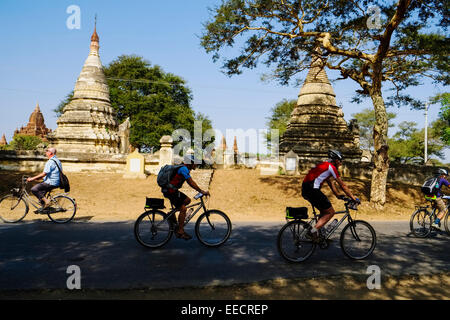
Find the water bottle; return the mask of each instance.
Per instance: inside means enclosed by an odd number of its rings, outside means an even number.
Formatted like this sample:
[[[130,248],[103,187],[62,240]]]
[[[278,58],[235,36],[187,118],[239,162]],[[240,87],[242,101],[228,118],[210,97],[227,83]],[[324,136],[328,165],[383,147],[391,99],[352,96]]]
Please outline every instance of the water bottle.
[[[188,221],[190,219],[191,215],[192,214],[194,210],[193,208],[189,208],[189,210],[187,211],[185,220]]]
[[[327,228],[327,233],[330,233],[336,225],[337,225],[338,221],[337,219],[334,219]]]

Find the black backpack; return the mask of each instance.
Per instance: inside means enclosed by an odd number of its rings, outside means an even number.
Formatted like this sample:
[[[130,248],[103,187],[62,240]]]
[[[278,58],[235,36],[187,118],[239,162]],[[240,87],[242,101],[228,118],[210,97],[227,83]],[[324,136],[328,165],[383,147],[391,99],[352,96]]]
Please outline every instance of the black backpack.
[[[439,190],[439,177],[433,177],[427,179],[422,186],[421,190],[425,195],[430,196],[436,195]]]
[[[70,190],[70,186],[69,181],[67,177],[62,171],[60,167],[57,162],[53,159],[52,159],[55,163],[57,166],[59,170],[60,182],[59,188],[62,189],[64,189],[65,192],[69,192]]]

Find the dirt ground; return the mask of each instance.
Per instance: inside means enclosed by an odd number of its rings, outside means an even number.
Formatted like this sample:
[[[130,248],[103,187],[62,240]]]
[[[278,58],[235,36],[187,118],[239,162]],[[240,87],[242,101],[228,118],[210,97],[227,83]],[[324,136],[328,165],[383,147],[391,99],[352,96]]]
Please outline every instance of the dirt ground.
[[[329,299],[337,300],[450,300],[450,274],[438,274],[436,275],[418,276],[386,277],[381,279],[380,288],[369,290],[366,283],[367,279],[349,276],[308,279],[279,279],[249,284],[240,284],[228,286],[217,286],[198,288],[153,289],[131,290],[76,290],[72,291],[66,290],[45,290],[10,292],[0,292],[0,299],[126,299],[138,300],[142,299],[155,300],[325,300]]]
[[[310,206],[301,196],[301,183],[303,176],[275,176],[260,175],[259,170],[245,169],[236,170],[215,170],[210,188],[211,196],[208,201],[208,208],[222,210],[229,215],[232,221],[283,221],[286,206]],[[143,210],[146,197],[154,197],[163,198],[156,181],[156,176],[148,176],[146,180],[134,179],[124,179],[121,174],[103,173],[67,173],[71,186],[70,195],[76,199],[78,207],[76,219],[88,221],[114,221],[135,220]],[[366,220],[409,220],[416,204],[424,204],[423,197],[420,192],[420,188],[398,183],[387,185],[387,202],[383,211],[375,211],[368,202],[370,191],[370,181],[344,179],[355,195],[363,201],[358,211],[352,211],[352,216]],[[0,172],[0,194],[8,193],[11,188],[19,184],[20,178],[23,173]],[[328,187],[324,185],[323,190],[325,194],[330,195],[330,199],[336,210],[343,209],[343,202],[335,198]],[[46,219],[48,217],[34,215],[31,209],[25,220]],[[166,200],[166,207],[170,207],[168,200]]]

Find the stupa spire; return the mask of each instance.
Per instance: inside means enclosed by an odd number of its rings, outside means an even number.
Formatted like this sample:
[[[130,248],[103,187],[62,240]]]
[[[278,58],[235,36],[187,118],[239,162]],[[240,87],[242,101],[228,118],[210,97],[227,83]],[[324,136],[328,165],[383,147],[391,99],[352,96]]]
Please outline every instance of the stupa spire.
[[[63,152],[110,153],[119,153],[118,145],[120,140],[118,133],[118,125],[116,121],[116,115],[111,106],[109,94],[109,88],[107,84],[99,54],[99,39],[96,28],[96,20],[91,38],[90,51],[75,85],[73,97],[69,103],[64,107],[64,112],[57,121],[58,126],[51,138],[54,145],[57,149]]]

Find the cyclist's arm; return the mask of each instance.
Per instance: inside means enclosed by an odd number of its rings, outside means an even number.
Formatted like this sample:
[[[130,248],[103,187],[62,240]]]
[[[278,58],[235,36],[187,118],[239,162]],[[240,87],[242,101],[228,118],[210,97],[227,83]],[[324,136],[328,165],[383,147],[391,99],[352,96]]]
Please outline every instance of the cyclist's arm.
[[[334,183],[334,182],[335,181],[330,179],[332,178],[326,180],[326,181],[333,193],[336,197],[339,197],[339,193]]]
[[[209,195],[209,192],[208,191],[204,191],[198,186],[194,180],[191,177],[185,181],[195,190],[205,195]]]
[[[352,199],[352,200],[356,201],[356,197],[354,197],[350,190],[342,180],[340,177],[336,177],[336,180],[346,195]]]
[[[27,182],[29,182],[43,178],[47,175],[45,172],[42,173],[34,177],[31,177],[27,179]]]

